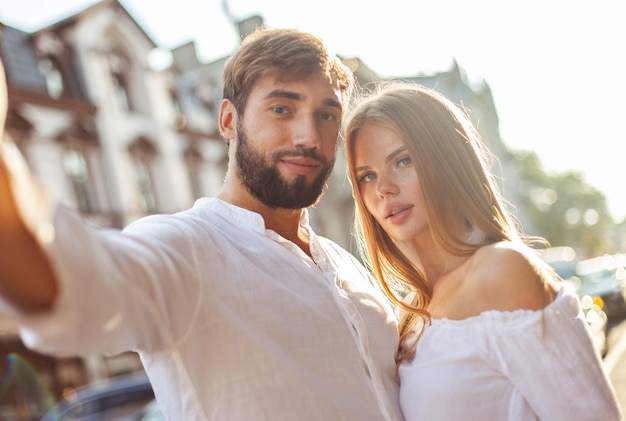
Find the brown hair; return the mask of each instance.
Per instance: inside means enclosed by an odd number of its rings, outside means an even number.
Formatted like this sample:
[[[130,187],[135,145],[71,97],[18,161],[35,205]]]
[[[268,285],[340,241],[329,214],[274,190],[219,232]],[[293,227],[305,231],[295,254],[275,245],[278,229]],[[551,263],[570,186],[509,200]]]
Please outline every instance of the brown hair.
[[[386,294],[403,312],[400,327],[401,346],[398,359],[403,359],[413,354],[416,341],[415,328],[418,318],[426,323],[431,319],[427,309],[432,296],[432,291],[422,271],[405,256],[367,210],[361,196],[355,172],[354,143],[358,131],[366,124],[376,124],[391,130],[405,141],[423,192],[428,222],[434,241],[450,253],[461,256],[471,255],[481,246],[503,240],[521,241],[523,237],[502,196],[490,168],[493,157],[484,145],[466,113],[439,92],[412,83],[392,82],[378,87],[349,113],[345,130],[345,144],[349,176],[356,204],[355,229],[360,252]],[[464,220],[466,230],[465,237],[461,238],[452,230],[450,221]],[[403,297],[408,290],[412,298],[408,304]]]
[[[331,54],[323,42],[313,35],[294,29],[275,29],[259,28],[244,39],[240,46],[228,60],[223,73],[223,98],[232,101],[238,113],[242,113],[250,90],[259,79],[269,74],[275,74],[279,77],[290,79],[305,79],[317,72],[322,72],[331,84],[340,90],[345,104],[352,92],[355,83],[353,74],[335,55]]]

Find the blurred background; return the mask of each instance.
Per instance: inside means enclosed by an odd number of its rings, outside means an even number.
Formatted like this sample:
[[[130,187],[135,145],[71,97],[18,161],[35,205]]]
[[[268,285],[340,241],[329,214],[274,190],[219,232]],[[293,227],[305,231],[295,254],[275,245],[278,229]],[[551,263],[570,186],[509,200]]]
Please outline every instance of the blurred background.
[[[361,85],[383,80],[409,80],[434,88],[468,109],[483,138],[499,160],[494,167],[504,193],[526,233],[545,237],[553,247],[541,253],[580,293],[600,354],[608,354],[610,330],[621,323],[625,315],[626,198],[623,193],[621,141],[626,140],[622,124],[626,94],[625,28],[618,1],[576,2],[531,0],[520,5],[494,1],[389,1],[375,8],[359,2],[316,1],[310,2],[215,0],[211,2],[127,0],[84,1],[0,0],[0,56],[7,72],[9,110],[5,133],[17,144],[37,177],[61,200],[101,227],[122,227],[142,216],[186,210],[199,197],[216,195],[226,170],[226,149],[215,125],[221,97],[221,74],[226,58],[246,34],[263,24],[272,27],[295,27],[320,35],[353,71]],[[104,382],[103,391],[90,399],[131,405],[133,417],[146,413],[145,379],[135,380],[142,367],[133,352],[113,357],[42,356],[24,348],[14,327],[0,321],[0,354],[6,358],[0,365],[0,420],[40,419],[56,402],[80,402],[76,391],[85,385]],[[350,235],[354,208],[341,153],[322,201],[310,212],[315,230],[357,254]],[[143,390],[130,400],[129,387]],[[112,384],[130,373],[132,380]]]

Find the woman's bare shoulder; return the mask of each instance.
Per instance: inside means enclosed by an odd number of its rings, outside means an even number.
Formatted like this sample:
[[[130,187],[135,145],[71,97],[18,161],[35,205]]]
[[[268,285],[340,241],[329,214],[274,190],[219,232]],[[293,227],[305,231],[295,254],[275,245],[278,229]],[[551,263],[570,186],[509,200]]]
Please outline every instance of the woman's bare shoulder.
[[[467,281],[476,300],[486,310],[490,309],[494,310],[509,311],[520,309],[534,310],[543,308],[553,301],[556,294],[556,280],[546,265],[533,249],[521,243],[504,241],[481,247],[473,257],[467,275]]]

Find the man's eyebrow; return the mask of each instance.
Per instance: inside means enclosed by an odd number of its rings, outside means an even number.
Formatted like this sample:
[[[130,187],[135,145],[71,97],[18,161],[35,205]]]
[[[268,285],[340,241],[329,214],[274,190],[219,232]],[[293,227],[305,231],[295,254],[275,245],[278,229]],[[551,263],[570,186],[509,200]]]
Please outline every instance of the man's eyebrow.
[[[283,98],[301,101],[303,100],[303,96],[298,93],[286,90],[276,89],[267,94],[264,98],[266,99],[275,98]],[[342,110],[343,108],[340,102],[335,99],[331,98],[324,99],[324,105],[336,108]]]
[[[343,110],[342,104],[338,101],[336,99],[330,98],[328,98],[324,100],[324,104],[327,106],[333,107],[339,109],[340,111]]]
[[[303,99],[302,95],[295,92],[294,92],[276,89],[278,90],[274,90],[269,93],[264,97],[265,99],[276,98],[284,98],[297,100],[301,100]]]

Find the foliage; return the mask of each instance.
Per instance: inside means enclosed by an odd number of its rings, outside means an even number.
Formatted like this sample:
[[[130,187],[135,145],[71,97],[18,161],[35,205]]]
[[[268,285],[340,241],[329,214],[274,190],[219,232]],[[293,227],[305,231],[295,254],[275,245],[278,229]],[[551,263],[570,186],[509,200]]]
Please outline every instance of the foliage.
[[[532,223],[537,231],[532,233],[546,238],[552,246],[571,246],[583,255],[591,256],[616,252],[616,225],[608,210],[605,195],[587,183],[580,172],[547,173],[535,152],[519,151],[513,153],[521,181],[520,192],[523,203],[518,205],[525,208]]]

